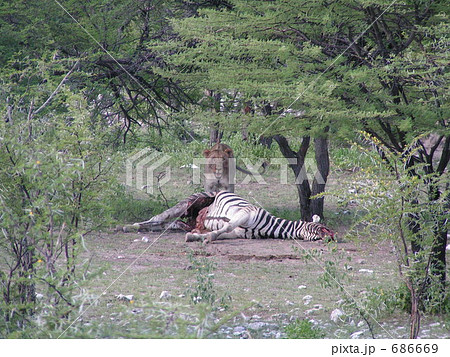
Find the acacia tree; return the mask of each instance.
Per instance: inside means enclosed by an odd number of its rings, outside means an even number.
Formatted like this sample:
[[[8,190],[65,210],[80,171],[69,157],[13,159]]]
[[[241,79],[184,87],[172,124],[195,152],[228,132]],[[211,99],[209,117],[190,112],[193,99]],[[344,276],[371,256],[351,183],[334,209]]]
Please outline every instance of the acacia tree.
[[[163,43],[153,42],[148,45],[160,53],[169,66],[159,72],[163,75],[179,81],[191,90],[191,96],[202,103],[202,94],[205,88],[220,94],[222,106],[231,108],[206,117],[206,121],[212,126],[219,124],[222,129],[233,131],[240,130],[252,133],[261,139],[269,137],[276,141],[283,155],[289,159],[289,165],[297,179],[296,185],[299,195],[302,220],[311,220],[313,213],[323,217],[323,198],[310,199],[315,195],[323,192],[329,171],[328,146],[327,140],[329,125],[326,120],[317,121],[306,112],[297,97],[300,93],[297,79],[303,74],[298,59],[301,55],[301,49],[292,41],[286,41],[264,25],[264,30],[260,27],[268,21],[264,11],[233,0],[231,9],[218,11],[209,9],[199,11],[200,16],[192,17],[172,22],[173,28],[180,37],[175,41]],[[310,143],[314,143],[318,170],[311,183],[303,170]],[[299,149],[293,149],[292,139],[300,138]],[[262,4],[263,9],[268,4]]]
[[[165,65],[161,58],[145,45],[147,41],[157,39],[165,41],[175,36],[167,20],[171,17],[180,17],[192,15],[199,6],[221,6],[207,1],[201,5],[196,3],[188,4],[178,0],[159,2],[148,0],[140,1],[96,0],[87,2],[68,1],[62,2],[35,1],[31,4],[25,1],[3,2],[0,6],[0,25],[2,29],[2,38],[0,42],[0,60],[8,68],[20,69],[24,61],[44,60],[58,67],[53,73],[48,73],[49,77],[58,77],[63,73],[66,63],[73,61],[79,61],[76,74],[70,81],[71,87],[81,89],[88,102],[92,103],[96,119],[105,125],[118,124],[118,139],[122,133],[124,139],[144,124],[161,136],[163,130],[169,130],[178,126],[171,114],[180,110],[186,102],[190,102],[189,98],[178,84],[155,73],[154,69]],[[11,102],[11,108],[16,104]]]
[[[173,27],[180,37],[177,41],[159,46],[159,50],[170,64],[170,71],[164,73],[189,85],[194,92],[207,88],[217,91],[239,91],[243,103],[277,103],[279,111],[267,116],[254,116],[246,127],[256,133],[274,136],[285,157],[297,157],[301,165],[310,144],[310,137],[316,137],[316,154],[324,172],[329,171],[325,137],[354,138],[355,130],[363,130],[378,140],[383,146],[378,152],[388,162],[387,150],[397,155],[403,153],[418,136],[417,151],[405,164],[407,168],[416,167],[409,171],[428,185],[428,195],[417,199],[434,203],[440,198],[443,187],[437,184],[437,178],[447,173],[450,156],[450,137],[446,96],[448,91],[446,63],[448,25],[444,2],[438,1],[409,0],[398,3],[384,0],[362,1],[244,1],[235,0],[227,10],[216,11],[211,9],[200,11],[198,16],[172,22]],[[432,274],[438,276],[443,288],[445,281],[445,251],[448,227],[445,216],[441,213],[429,218],[436,221],[433,241]],[[417,253],[421,250],[421,229],[418,218],[409,214],[410,226],[416,233],[411,249]],[[304,182],[298,186],[302,207],[308,207],[308,200],[302,200],[302,194],[319,193],[324,187],[313,189]],[[242,115],[227,116],[222,122],[235,130],[243,126]],[[292,137],[302,137],[300,148],[297,152],[288,145]],[[279,116],[289,110],[305,112],[302,116]]]

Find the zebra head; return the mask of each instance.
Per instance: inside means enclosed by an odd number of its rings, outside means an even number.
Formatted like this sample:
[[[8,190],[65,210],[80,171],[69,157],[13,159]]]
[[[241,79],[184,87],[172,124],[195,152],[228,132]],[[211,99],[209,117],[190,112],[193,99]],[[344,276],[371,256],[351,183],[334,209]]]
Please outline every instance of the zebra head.
[[[299,223],[296,232],[296,237],[300,239],[311,241],[322,240],[328,237],[335,242],[334,232],[322,224],[316,222],[312,222],[296,221]]]
[[[326,239],[324,238],[328,237],[333,241],[335,241],[334,235],[336,234],[331,230],[323,225],[320,225],[319,231],[320,230],[321,239]]]

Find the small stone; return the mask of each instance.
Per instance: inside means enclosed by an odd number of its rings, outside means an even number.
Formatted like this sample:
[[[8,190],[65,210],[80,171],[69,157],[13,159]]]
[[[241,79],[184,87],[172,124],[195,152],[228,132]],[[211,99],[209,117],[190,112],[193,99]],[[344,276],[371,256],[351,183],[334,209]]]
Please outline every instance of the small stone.
[[[308,316],[309,315],[313,314],[318,310],[314,309],[311,309],[307,310],[303,313]]]
[[[141,240],[146,243],[149,242],[149,238],[147,236],[143,236]]]
[[[178,297],[180,298],[184,298],[185,296],[185,294],[179,294]]]
[[[294,303],[288,300],[286,300],[286,305],[290,306],[295,305]]]
[[[361,321],[358,322],[357,327],[363,327],[365,324],[365,322],[361,320]]]
[[[359,272],[364,273],[372,274],[373,272],[373,270],[367,269],[359,269]]]
[[[298,286],[298,288],[299,290],[308,288],[304,285],[302,285]]]
[[[339,309],[335,309],[331,312],[330,317],[330,319],[334,322],[336,323],[341,320],[341,316],[343,316],[345,315],[343,311]]]
[[[235,328],[234,326],[233,333],[235,335],[239,335],[247,330],[246,329],[246,328],[242,326],[236,326]]]
[[[351,266],[345,265],[345,269],[348,271],[354,270],[353,269],[353,267]]]
[[[304,305],[308,305],[311,301],[313,297],[311,295],[307,295],[303,297],[303,299]]]
[[[357,260],[357,263],[362,265],[363,264],[367,263],[366,262],[364,259],[361,259]]]
[[[171,298],[171,294],[167,291],[162,291],[159,298],[162,300],[162,299],[166,299],[166,300]]]
[[[259,330],[263,328],[268,324],[264,322],[253,322],[248,325],[249,330],[250,329],[255,330]]]
[[[319,310],[323,309],[323,305],[319,304],[315,304],[313,307],[314,310]]]
[[[129,295],[120,294],[115,297],[119,300],[127,301],[131,301],[134,300],[134,295],[129,294]]]
[[[260,320],[261,318],[262,317],[258,315],[254,315],[249,319],[254,320]]]
[[[118,256],[117,259],[124,259],[126,257],[122,256]]]
[[[359,339],[359,337],[365,332],[363,331],[357,331],[353,333],[352,333],[350,337],[352,339]]]

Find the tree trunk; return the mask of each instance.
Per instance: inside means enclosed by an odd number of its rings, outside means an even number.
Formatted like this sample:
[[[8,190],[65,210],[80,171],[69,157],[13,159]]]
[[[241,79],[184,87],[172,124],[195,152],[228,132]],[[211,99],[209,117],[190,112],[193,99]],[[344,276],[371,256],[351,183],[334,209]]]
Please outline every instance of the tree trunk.
[[[305,161],[306,155],[310,145],[310,136],[303,137],[300,149],[296,152],[291,149],[287,140],[283,135],[277,135],[272,138],[278,143],[280,150],[285,158],[290,159],[294,159],[295,163],[288,164],[296,176],[296,185],[299,197],[301,219],[305,221],[311,221],[314,213],[323,219],[324,198],[311,199],[312,196],[324,192],[330,168],[328,148],[328,141],[326,136],[320,137],[314,139],[315,151],[315,156],[317,167],[317,171],[315,172],[313,181],[311,186],[307,175]],[[324,131],[325,135],[328,131],[328,126]]]
[[[299,197],[301,219],[305,221],[312,221],[311,206],[311,190],[308,178],[307,177],[304,164],[306,155],[310,144],[310,137],[308,136],[303,137],[300,148],[297,153],[291,149],[286,138],[280,135],[274,136],[274,140],[278,143],[280,150],[285,158],[293,160],[296,162],[289,163],[289,167],[293,170],[296,178],[296,185]]]
[[[326,137],[319,137],[314,139],[315,151],[315,156],[317,168],[312,185],[312,196],[319,194],[324,192],[329,172],[330,167],[328,147],[328,141]],[[321,197],[311,200],[312,211],[312,215],[317,215],[323,219],[324,203],[324,197]],[[326,133],[328,131],[328,127],[325,130]]]

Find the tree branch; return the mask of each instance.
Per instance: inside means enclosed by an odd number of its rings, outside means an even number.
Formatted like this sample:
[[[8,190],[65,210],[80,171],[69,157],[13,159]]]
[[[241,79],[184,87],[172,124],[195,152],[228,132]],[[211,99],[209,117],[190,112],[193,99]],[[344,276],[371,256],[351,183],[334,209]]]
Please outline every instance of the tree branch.
[[[58,92],[62,86],[68,78],[73,72],[77,67],[80,61],[79,59],[75,64],[69,71],[62,80],[53,92],[43,104],[35,111],[31,114],[35,115],[37,114],[46,107]]]

